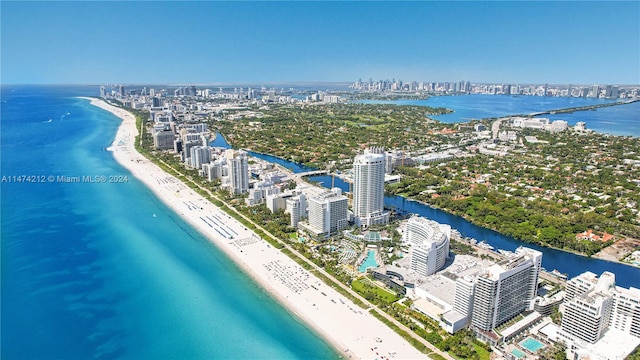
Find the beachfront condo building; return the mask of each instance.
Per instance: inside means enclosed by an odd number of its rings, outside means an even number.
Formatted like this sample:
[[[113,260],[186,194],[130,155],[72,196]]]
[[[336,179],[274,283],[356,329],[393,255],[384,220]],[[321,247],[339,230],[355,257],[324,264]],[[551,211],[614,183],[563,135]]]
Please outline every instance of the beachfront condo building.
[[[227,160],[228,172],[228,178],[227,185],[231,193],[236,194],[243,194],[248,192],[249,186],[249,174],[247,152],[240,150],[229,150],[224,154]]]
[[[449,258],[449,248],[451,229],[450,225],[441,224],[423,217],[414,216],[409,220],[403,234],[403,242],[410,245],[411,268],[421,275],[426,276],[432,275],[444,267],[446,259]]]
[[[152,138],[153,136],[154,148],[157,150],[168,150],[173,148],[174,146],[175,135],[172,130],[167,128],[160,131],[153,132]]]
[[[357,224],[364,227],[368,227],[377,224],[388,224],[389,214],[384,211],[384,179],[386,163],[386,156],[383,148],[371,148],[364,151],[364,154],[358,155],[354,158],[353,174],[354,178],[353,187],[353,213]]]
[[[608,272],[603,272],[599,278],[593,272],[586,272],[571,279],[567,282],[567,295],[565,299],[561,328],[558,334],[569,342],[583,341],[592,344],[601,339],[609,328],[618,330],[625,334],[640,338],[640,289],[632,288],[626,289],[615,285],[615,274]]]
[[[521,247],[505,259],[484,269],[476,278],[471,323],[479,337],[484,340],[492,340],[482,336],[484,332],[489,332],[526,310],[532,309],[534,299],[537,293],[537,286],[539,274],[541,267],[542,253],[532,249]]]
[[[190,164],[193,168],[197,169],[201,169],[203,164],[209,163],[211,160],[211,147],[207,146],[195,146],[190,149]]]
[[[306,196],[302,193],[298,195],[290,198],[286,200],[286,210],[290,215],[290,225],[295,229],[297,229],[298,224],[302,219],[307,217],[307,200]]]
[[[310,197],[308,201],[308,206],[309,210],[308,217],[308,225],[307,229],[316,235],[328,235],[344,229],[348,226],[348,198],[342,194],[340,188],[333,188],[332,190],[324,192],[316,196]]]

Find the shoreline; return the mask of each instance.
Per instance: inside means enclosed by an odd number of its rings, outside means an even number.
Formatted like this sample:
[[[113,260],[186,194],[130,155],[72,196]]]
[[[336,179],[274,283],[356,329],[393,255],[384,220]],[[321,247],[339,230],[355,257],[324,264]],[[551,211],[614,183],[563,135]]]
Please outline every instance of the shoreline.
[[[107,150],[113,152],[114,159],[153,192],[155,196],[159,199],[227,256],[282,306],[303,322],[345,358],[391,358],[391,354],[396,353],[395,358],[427,358],[426,354],[420,352],[366,310],[359,307],[320,280],[293,260],[263,240],[173,176],[166,173],[156,165],[136,151],[134,143],[137,132],[135,117],[127,111],[96,98],[80,97],[92,105],[109,112],[122,120],[112,144]]]

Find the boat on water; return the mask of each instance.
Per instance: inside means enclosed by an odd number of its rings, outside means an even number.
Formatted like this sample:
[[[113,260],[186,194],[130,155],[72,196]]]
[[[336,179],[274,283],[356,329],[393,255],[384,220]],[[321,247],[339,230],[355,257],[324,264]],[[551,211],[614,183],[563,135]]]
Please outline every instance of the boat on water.
[[[513,252],[511,251],[500,249],[499,249],[496,251],[502,255],[507,256],[509,256],[513,254]]]
[[[555,269],[550,272],[551,276],[552,275],[559,278],[560,279],[567,280],[567,278],[568,278],[566,274],[561,273],[556,269]]]
[[[494,247],[488,244],[487,242],[483,240],[476,245],[484,249],[490,250],[494,250]]]

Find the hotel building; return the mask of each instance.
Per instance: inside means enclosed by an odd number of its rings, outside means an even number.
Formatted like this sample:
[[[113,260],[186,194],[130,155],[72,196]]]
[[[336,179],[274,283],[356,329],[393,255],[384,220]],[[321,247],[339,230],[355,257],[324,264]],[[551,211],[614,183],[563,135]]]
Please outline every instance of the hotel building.
[[[432,275],[444,267],[446,259],[449,257],[449,248],[451,228],[449,225],[440,224],[434,221],[421,217],[412,217],[408,222],[403,235],[403,242],[411,245],[410,251],[411,261],[411,268],[421,275],[426,276]]]
[[[561,307],[562,315],[562,323],[557,333],[558,339],[567,343],[567,354],[573,358],[582,358],[586,354],[593,359],[625,358],[636,346],[640,345],[640,289],[632,288],[626,289],[615,285],[615,274],[608,272],[603,272],[599,279],[594,273],[586,272],[567,281],[567,296],[564,303]]]
[[[308,225],[307,229],[316,235],[328,235],[344,229],[348,226],[348,201],[347,197],[341,194],[341,190],[337,188],[333,188],[332,190],[324,192],[316,196],[309,198],[308,203],[309,212],[308,215]]]
[[[488,332],[506,322],[522,312],[533,308],[533,301],[536,295],[539,272],[541,268],[542,253],[532,249],[520,247],[508,258],[487,268],[478,275],[476,279],[471,322],[473,327],[482,339],[482,332]],[[486,338],[482,340],[491,340]]]
[[[228,150],[225,155],[226,155],[228,170],[228,183],[229,191],[234,194],[240,194],[247,193],[249,188],[249,175],[247,153],[244,151]]]
[[[574,337],[590,343],[595,343],[601,338],[609,327],[620,330],[636,337],[640,338],[640,289],[634,288],[627,289],[615,286],[615,274],[606,271],[598,278],[594,273],[586,272],[567,282],[567,295],[565,300],[561,332],[568,340]]]
[[[357,224],[366,227],[377,224],[388,224],[389,214],[384,212],[384,181],[386,161],[386,157],[383,148],[371,148],[366,150],[364,154],[355,156],[353,171],[354,175],[353,190],[353,213]]]

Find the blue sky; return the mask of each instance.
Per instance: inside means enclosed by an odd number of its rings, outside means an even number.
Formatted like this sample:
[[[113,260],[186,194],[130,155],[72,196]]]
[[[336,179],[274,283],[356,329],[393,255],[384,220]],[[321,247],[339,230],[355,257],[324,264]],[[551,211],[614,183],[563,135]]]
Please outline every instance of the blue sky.
[[[1,1],[1,80],[2,84],[33,83],[47,84],[152,83],[216,83],[306,81],[354,81],[361,78],[437,81],[508,82],[513,83],[640,84],[640,2],[268,2],[15,2]]]

